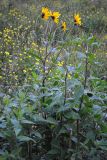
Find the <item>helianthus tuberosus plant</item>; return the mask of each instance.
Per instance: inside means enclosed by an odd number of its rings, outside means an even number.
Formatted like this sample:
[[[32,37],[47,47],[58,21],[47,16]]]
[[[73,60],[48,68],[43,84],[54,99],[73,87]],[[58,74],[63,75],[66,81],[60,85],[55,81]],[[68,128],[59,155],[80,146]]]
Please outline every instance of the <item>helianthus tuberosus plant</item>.
[[[71,14],[69,18],[64,18],[63,12],[45,6],[41,8],[40,13],[36,13],[37,18],[35,21],[35,16],[29,18],[19,14],[18,10],[9,10],[9,17],[14,25],[19,25],[18,27],[9,26],[3,29],[2,34],[0,31],[0,40],[2,44],[0,47],[0,54],[2,58],[2,73],[5,73],[5,77],[6,81],[2,81],[11,86],[10,87],[7,95],[3,90],[0,95],[0,160],[46,160],[95,160],[96,158],[100,160],[102,155],[106,155],[106,129],[107,131],[106,122],[106,99],[107,95],[106,90],[106,81],[96,77],[92,69],[94,65],[99,64],[94,62],[96,58],[96,51],[100,45],[96,40],[95,35],[86,35],[80,26],[83,25],[83,21],[79,13],[75,14]],[[8,84],[10,78],[13,83],[19,85],[16,91],[14,87],[11,88],[12,83]],[[29,13],[34,9],[35,9],[33,5]],[[23,22],[23,26],[19,24]]]

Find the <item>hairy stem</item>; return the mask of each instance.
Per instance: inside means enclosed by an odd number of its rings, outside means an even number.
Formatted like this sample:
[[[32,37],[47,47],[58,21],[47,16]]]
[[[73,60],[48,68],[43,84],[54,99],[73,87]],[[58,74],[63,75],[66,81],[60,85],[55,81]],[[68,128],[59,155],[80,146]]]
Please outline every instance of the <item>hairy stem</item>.
[[[85,67],[84,80],[84,91],[86,88],[87,84],[87,80],[88,66],[88,46],[87,44],[86,53],[85,63]],[[77,123],[77,142],[78,140],[77,147],[77,151],[79,146],[80,140],[80,121],[78,118]],[[80,100],[79,111],[78,113],[80,113],[80,109],[81,110],[84,99],[84,94],[83,94]]]

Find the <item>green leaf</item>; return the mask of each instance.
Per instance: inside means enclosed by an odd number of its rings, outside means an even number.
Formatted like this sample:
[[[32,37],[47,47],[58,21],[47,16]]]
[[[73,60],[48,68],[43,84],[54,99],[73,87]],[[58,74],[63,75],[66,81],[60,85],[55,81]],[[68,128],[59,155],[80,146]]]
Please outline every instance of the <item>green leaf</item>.
[[[107,124],[102,123],[100,127],[101,127],[101,131],[105,133],[107,133]]]
[[[3,133],[0,133],[0,138],[4,138],[5,136],[4,137]]]
[[[61,106],[58,110],[57,112],[59,113],[68,111],[69,110],[71,106]]]
[[[78,113],[72,111],[70,112],[65,113],[65,115],[64,115],[67,119],[71,119],[76,120],[80,119],[80,117]]]
[[[4,156],[0,156],[0,160],[6,160]]]
[[[17,137],[19,141],[23,142],[27,142],[32,141],[36,143],[32,138],[25,136],[19,136]]]
[[[56,126],[57,122],[57,120],[56,122],[53,118],[49,117],[48,119],[44,119],[42,116],[35,114],[37,115],[33,116],[34,122],[37,123],[44,125],[42,124],[49,124],[47,123],[51,124],[55,124]]]
[[[99,141],[95,142],[95,143],[97,147],[103,149],[101,150],[106,150],[107,152],[107,141],[106,140],[103,140]]]
[[[71,140],[75,143],[77,143],[78,142],[77,137],[72,136]]]
[[[57,137],[62,134],[67,133],[67,129],[63,127],[62,127],[59,132],[57,136]]]
[[[57,121],[51,117],[48,117],[46,121],[47,123],[57,125]]]
[[[30,125],[34,124],[35,124],[35,123],[29,120],[24,119],[26,120],[21,120],[21,123],[24,124],[32,124]]]
[[[56,149],[53,149],[47,152],[49,153],[46,154],[55,155],[59,153],[60,152]]]
[[[22,127],[19,122],[19,121],[15,119],[11,119],[11,121],[14,127],[14,130],[17,137],[20,133],[22,129]]]
[[[35,131],[37,132],[34,132],[34,134],[37,138],[41,139],[42,137],[42,136],[39,132]]]
[[[89,131],[88,132],[86,135],[87,138],[93,141],[95,140],[95,133],[91,130]]]
[[[35,80],[37,80],[38,76],[35,72],[32,72],[32,75]]]
[[[26,94],[24,92],[20,91],[19,92],[18,96],[19,96],[20,103],[24,102],[24,101],[26,98]]]
[[[91,45],[93,42],[94,44],[95,38],[94,36],[90,36],[87,40],[87,42]]]
[[[75,92],[74,96],[75,100],[75,104],[77,104],[80,100],[80,99],[84,93],[84,87],[82,86],[79,86],[75,87]]]
[[[9,96],[4,96],[3,101],[4,105],[8,106],[11,101]]]

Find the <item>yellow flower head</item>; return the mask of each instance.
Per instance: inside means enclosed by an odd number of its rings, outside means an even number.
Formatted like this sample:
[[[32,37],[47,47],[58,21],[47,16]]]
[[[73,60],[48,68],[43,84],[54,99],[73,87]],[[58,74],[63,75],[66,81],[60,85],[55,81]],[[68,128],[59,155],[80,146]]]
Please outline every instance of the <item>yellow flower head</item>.
[[[71,79],[71,74],[68,74],[67,77],[69,79]]]
[[[66,23],[67,22],[62,22],[62,28],[64,32],[65,32],[67,28]]]
[[[79,14],[75,14],[74,17],[74,21],[75,25],[77,25],[81,26],[81,18]]]
[[[58,61],[57,65],[60,67],[62,67],[64,65],[64,61],[60,61],[62,62]]]
[[[46,7],[42,7],[42,15],[41,15],[44,20],[48,20],[51,15],[51,11],[47,8]]]
[[[51,12],[51,17],[56,24],[58,24],[60,15],[62,15],[58,12]]]

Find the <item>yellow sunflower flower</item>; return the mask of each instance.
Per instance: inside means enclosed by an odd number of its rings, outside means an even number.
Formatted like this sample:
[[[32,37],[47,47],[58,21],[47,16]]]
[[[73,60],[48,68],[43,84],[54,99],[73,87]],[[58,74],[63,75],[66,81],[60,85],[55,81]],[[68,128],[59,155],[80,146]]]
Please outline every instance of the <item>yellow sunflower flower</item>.
[[[47,8],[46,7],[42,7],[42,15],[41,15],[44,20],[48,20],[51,15],[51,11]]]
[[[56,24],[58,24],[60,15],[62,15],[58,12],[51,12],[51,17]]]
[[[62,28],[64,32],[66,31],[67,27],[66,22],[62,22]]]
[[[75,25],[77,25],[81,26],[81,18],[79,14],[75,14],[74,17],[74,21]]]

